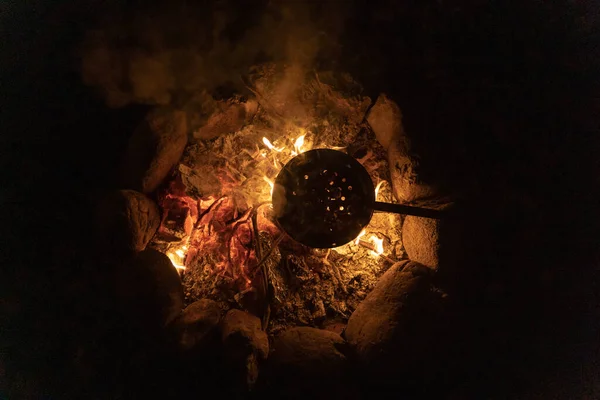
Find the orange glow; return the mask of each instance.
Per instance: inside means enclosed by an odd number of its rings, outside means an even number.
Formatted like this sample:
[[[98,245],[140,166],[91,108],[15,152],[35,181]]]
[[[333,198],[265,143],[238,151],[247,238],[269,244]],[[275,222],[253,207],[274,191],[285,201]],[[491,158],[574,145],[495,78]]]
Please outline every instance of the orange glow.
[[[273,181],[272,181],[268,178],[265,176],[263,176],[263,180],[269,184],[270,188],[270,196],[272,196],[273,195],[274,185]]]
[[[371,254],[375,256],[379,256],[379,255],[383,254],[384,250],[383,245],[383,239],[378,238],[376,235],[372,235],[369,237],[369,241],[373,242],[374,247],[374,251],[371,251]]]
[[[366,234],[366,230],[364,228],[356,238],[354,243],[357,245],[360,243],[360,239]]]
[[[167,256],[171,261],[174,267],[178,270],[185,270],[186,268],[184,264],[185,257],[188,249],[188,245],[184,243],[184,245],[178,248],[174,249],[170,249],[166,253]]]
[[[380,189],[380,188],[385,181],[381,180],[383,181],[379,181],[379,182],[375,188],[375,200],[377,200],[378,193]]]
[[[263,137],[262,140],[265,145],[271,150],[278,152],[282,152],[285,148],[284,147],[280,148],[276,148],[266,137]]]
[[[200,209],[203,210],[209,207],[214,203],[216,199],[212,196],[210,196],[205,199],[200,199]]]

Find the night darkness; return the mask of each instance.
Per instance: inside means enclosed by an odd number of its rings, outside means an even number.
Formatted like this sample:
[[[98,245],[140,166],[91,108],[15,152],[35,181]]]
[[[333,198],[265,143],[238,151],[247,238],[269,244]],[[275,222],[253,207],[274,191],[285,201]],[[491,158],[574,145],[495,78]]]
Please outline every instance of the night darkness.
[[[598,279],[599,253],[599,130],[600,6],[592,1],[430,1],[322,2],[325,12],[336,12],[335,41],[319,48],[311,62],[351,73],[372,99],[386,91],[402,108],[406,131],[419,132],[415,146],[424,148],[432,170],[427,172],[446,187],[460,189],[465,207],[464,230],[469,233],[463,259],[464,278],[457,289],[473,354],[456,357],[456,365],[431,368],[456,383],[454,394],[467,398],[600,398]],[[104,13],[123,7],[129,16],[147,3],[91,0],[76,2],[39,0],[22,4],[4,4],[1,11],[0,156],[0,398],[114,398],[110,388],[117,387],[126,367],[115,368],[109,355],[125,345],[115,342],[129,340],[112,318],[114,305],[104,286],[108,279],[89,244],[94,198],[113,187],[126,142],[149,106],[135,100],[119,108],[108,108],[99,92],[81,82],[81,44],[86,33]],[[231,41],[243,40],[244,32],[257,23],[265,2],[222,2],[232,28],[227,33]],[[83,378],[74,380],[73,357],[82,346],[97,356],[94,369]],[[231,61],[232,70],[279,51],[269,47],[247,59]],[[476,290],[492,280],[505,288],[500,296]],[[90,331],[107,333],[96,340],[86,341]],[[210,10],[215,1],[196,2]],[[449,398],[441,385],[439,391],[436,397]],[[328,19],[321,16],[316,29]]]

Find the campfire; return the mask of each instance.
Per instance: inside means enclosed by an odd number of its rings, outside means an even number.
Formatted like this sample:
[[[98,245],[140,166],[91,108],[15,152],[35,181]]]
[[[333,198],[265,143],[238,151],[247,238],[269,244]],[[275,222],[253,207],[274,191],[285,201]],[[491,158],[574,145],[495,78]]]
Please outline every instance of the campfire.
[[[160,227],[151,245],[167,255],[181,276],[188,304],[203,298],[215,300],[225,307],[246,309],[262,317],[263,327],[273,332],[294,325],[326,326],[346,320],[373,287],[381,274],[404,255],[400,236],[401,216],[392,214],[374,214],[370,223],[352,242],[330,249],[310,248],[294,241],[275,224],[271,200],[275,179],[283,166],[294,157],[312,149],[334,149],[351,155],[362,164],[373,180],[376,199],[389,202],[393,201],[386,154],[361,114],[363,101],[359,98],[346,99],[319,80],[319,75],[307,76],[297,89],[302,95],[290,101],[292,109],[302,109],[302,118],[291,118],[278,111],[275,104],[280,83],[272,76],[274,90],[266,91],[263,77],[249,87],[257,96],[258,108],[250,122],[236,131],[224,133],[213,139],[196,138],[189,143],[169,182],[159,196],[163,215]],[[328,103],[345,101],[342,112],[328,107]]]
[[[180,103],[152,108],[130,138],[123,166],[123,188],[99,202],[98,246],[122,258],[125,267],[117,269],[117,296],[136,325],[135,332],[154,332],[154,338],[162,343],[169,364],[188,377],[184,383],[191,394],[207,383],[230,387],[239,399],[254,389],[268,395],[296,392],[300,386],[308,393],[321,392],[324,381],[328,382],[327,398],[353,392],[354,379],[349,372],[359,367],[372,383],[397,371],[384,366],[402,359],[407,382],[431,362],[409,342],[438,343],[431,336],[447,301],[444,292],[436,287],[439,204],[413,202],[432,190],[418,179],[418,158],[412,156],[403,132],[399,107],[383,93],[373,102],[348,74],[300,69],[295,65],[269,63],[253,67],[241,79],[246,89],[224,98],[202,91]]]

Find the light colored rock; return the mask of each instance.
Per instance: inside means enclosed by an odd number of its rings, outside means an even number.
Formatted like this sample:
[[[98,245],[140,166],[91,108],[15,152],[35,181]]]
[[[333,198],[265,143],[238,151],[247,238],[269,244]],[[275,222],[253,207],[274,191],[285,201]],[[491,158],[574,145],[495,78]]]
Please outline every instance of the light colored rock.
[[[168,107],[156,107],[145,118],[135,131],[130,140],[123,162],[123,184],[127,187],[146,193],[151,193],[157,189],[181,157],[187,143],[187,122],[185,113]]]
[[[308,327],[294,327],[283,332],[274,339],[273,352],[269,361],[278,369],[284,369],[312,376],[316,378],[329,379],[329,377],[322,377],[322,373],[332,372],[336,373],[341,370],[346,359],[345,355],[342,351],[346,345],[344,339],[334,332]]]
[[[347,355],[349,347],[342,337],[333,332],[309,327],[294,327],[283,332],[274,338],[273,349],[268,361],[268,386],[275,396],[279,398],[297,399],[308,398],[320,399],[335,398],[347,398],[352,399],[356,391],[352,381],[349,377],[349,372]]]
[[[402,114],[398,105],[392,100],[382,93],[379,96],[367,116],[367,121],[375,134],[377,139],[382,146],[387,150],[393,140],[398,140],[405,135],[402,124]]]
[[[428,268],[412,261],[402,261],[393,265],[381,278],[373,290],[351,315],[345,333],[345,337],[355,350],[360,366],[372,381],[392,383],[403,375],[409,381],[428,374],[428,368],[433,370],[435,344],[440,341],[440,317],[444,304],[444,295],[433,289],[432,282],[433,272]]]
[[[252,67],[248,76],[249,86],[254,88],[261,105],[269,114],[278,116],[276,124],[284,120],[292,123],[297,127],[307,127],[312,124],[326,121],[330,122],[342,120],[348,122],[346,128],[352,133],[364,119],[367,110],[371,103],[371,99],[362,95],[362,88],[349,74],[330,71],[321,71],[307,70],[298,64],[293,63],[289,65],[268,63]]]
[[[365,359],[380,352],[383,347],[391,340],[398,329],[404,328],[406,316],[402,313],[408,303],[414,303],[418,301],[422,294],[428,290],[431,275],[430,270],[418,264],[406,260],[394,264],[380,279],[375,287],[353,313],[350,318],[345,332],[345,336],[349,343],[356,347],[358,353]]]
[[[410,260],[414,261],[433,269],[437,269],[439,265],[440,236],[440,220],[411,216],[406,216],[402,228],[402,239],[405,250]]]
[[[269,351],[269,344],[267,335],[261,328],[261,323],[260,319],[246,312],[232,308],[225,316],[221,324],[221,334],[225,355],[223,362],[227,363],[226,368],[232,375],[232,385],[248,389],[252,388],[258,379],[259,369],[259,365],[261,361],[267,358]]]
[[[197,139],[209,140],[224,134],[236,132],[251,121],[258,109],[258,102],[253,99],[243,101],[238,98],[233,98],[225,101],[205,101],[198,117],[192,120],[192,124],[194,128],[193,136]]]
[[[380,94],[375,104],[369,111],[367,120],[381,145],[387,150],[391,182],[394,195],[399,202],[411,202],[417,200],[429,198],[436,194],[439,190],[431,183],[424,180],[420,156],[416,154],[411,142],[410,135],[405,132],[402,123],[402,113],[398,105],[391,99],[384,94]]]
[[[464,242],[463,244],[465,218],[457,204],[446,199],[438,199],[437,205],[432,202],[420,204],[424,207],[438,209],[444,213],[444,217],[440,220],[411,216],[406,216],[402,226],[402,240],[408,258],[437,271],[438,278],[449,279],[458,279],[458,267],[464,263]]]
[[[211,345],[212,341],[218,332],[221,318],[221,309],[217,303],[209,299],[202,299],[193,303],[186,307],[174,323],[178,336],[178,342],[181,350],[195,353],[202,350]]]
[[[260,319],[246,312],[232,308],[225,316],[221,324],[222,336],[222,340],[230,353],[239,353],[245,355],[254,353],[263,359],[267,358],[269,350],[269,344],[267,335],[261,328],[261,323]]]
[[[391,140],[388,150],[388,162],[390,170],[390,177],[394,195],[399,202],[411,202],[416,200],[427,199],[436,195],[439,192],[435,185],[424,182],[422,177],[419,157],[410,153],[407,138],[401,138]]]
[[[96,222],[99,247],[105,252],[117,256],[125,255],[144,250],[156,231],[160,223],[160,217],[158,207],[153,201],[143,194],[132,190],[120,190],[109,194],[100,200],[96,212]]]

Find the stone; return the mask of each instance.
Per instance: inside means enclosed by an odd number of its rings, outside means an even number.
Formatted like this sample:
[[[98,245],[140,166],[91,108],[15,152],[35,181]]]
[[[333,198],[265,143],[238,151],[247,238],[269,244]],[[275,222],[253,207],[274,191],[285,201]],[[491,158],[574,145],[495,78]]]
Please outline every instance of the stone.
[[[235,97],[227,100],[208,100],[203,103],[203,107],[195,113],[200,116],[191,121],[193,129],[193,135],[195,139],[209,140],[215,138],[224,134],[236,132],[251,121],[258,109],[258,103],[255,99],[243,100],[239,97]]]
[[[322,374],[339,374],[346,361],[345,349],[347,345],[342,337],[334,332],[308,327],[296,327],[286,330],[274,338],[273,351],[269,360],[270,364],[283,374],[285,370],[292,373],[311,376],[315,379],[329,380],[331,376],[326,376]]]
[[[253,353],[257,355],[262,359],[266,359],[269,352],[269,344],[267,335],[261,328],[261,322],[259,318],[241,310],[231,309],[225,316],[221,324],[222,338],[223,343],[227,346],[230,354],[239,354],[246,355]]]
[[[125,255],[144,250],[156,232],[160,223],[160,217],[158,206],[149,198],[142,193],[131,190],[121,190],[110,193],[100,200],[96,210],[96,230],[98,247],[104,252],[113,255]]]
[[[375,103],[368,113],[367,120],[377,139],[384,149],[388,150],[392,141],[400,139],[405,135],[402,123],[402,114],[398,105],[392,100],[387,97],[383,92],[378,97]]]
[[[220,326],[224,305],[209,299],[201,299],[189,305],[183,310],[176,320],[167,327],[170,343],[169,348],[174,356],[174,360],[163,368],[169,371],[178,383],[175,387],[177,395],[170,394],[167,398],[182,398],[192,393],[224,391],[229,383],[228,371],[221,365],[224,358]]]
[[[412,202],[416,200],[427,199],[438,193],[439,189],[433,184],[432,171],[427,171],[421,163],[421,157],[415,149],[410,136],[404,129],[402,112],[397,104],[385,94],[380,94],[376,102],[368,112],[367,120],[378,141],[388,153],[388,162],[390,170],[390,178],[394,195],[399,202]]]
[[[440,246],[439,233],[440,220],[411,216],[406,216],[402,228],[402,238],[405,250],[410,260],[414,261],[433,269],[437,269],[439,265],[439,250]]]
[[[153,249],[146,249],[136,255],[126,263],[122,267],[117,273],[117,286],[119,296],[123,305],[125,315],[138,322],[140,327],[156,328],[161,329],[169,324],[180,314],[184,304],[184,296],[183,287],[178,272],[165,254]]]
[[[444,337],[443,331],[448,329],[443,322],[443,312],[446,296],[433,287],[433,272],[428,268],[417,263],[405,260],[395,264],[382,276],[373,290],[357,308],[351,316],[344,334],[346,339],[353,347],[360,367],[371,384],[380,387],[399,385],[417,385],[427,380],[439,364],[437,347]]]
[[[406,252],[409,259],[442,273],[446,276],[456,273],[456,267],[460,264],[462,244],[464,218],[458,217],[457,208],[454,203],[448,203],[435,205],[429,203],[422,206],[439,209],[446,213],[446,217],[439,220],[406,215],[402,227],[402,240]]]
[[[428,183],[422,170],[420,158],[416,155],[411,153],[408,146],[408,139],[402,137],[391,140],[388,150],[388,162],[390,170],[390,178],[395,198],[402,203],[431,198],[436,195],[439,191],[435,184]]]
[[[218,303],[209,299],[201,299],[187,306],[173,324],[177,333],[177,340],[180,350],[186,352],[195,354],[203,351],[212,346],[218,338],[219,328],[222,312]]]
[[[130,139],[128,147],[124,156],[122,182],[125,186],[147,194],[155,191],[163,181],[181,157],[187,143],[187,122],[185,113],[168,107],[156,107],[149,113],[135,131]]]
[[[226,364],[225,369],[230,371],[232,378],[232,390],[242,391],[252,388],[258,379],[259,363],[263,360],[267,358],[269,351],[269,343],[267,335],[261,328],[261,322],[259,318],[241,310],[232,309],[225,316],[221,324],[221,335],[225,356],[223,360]]]
[[[309,327],[294,327],[283,332],[274,338],[272,352],[268,361],[266,384],[277,398],[318,398],[352,398],[356,391],[350,379],[347,353],[350,347],[341,336],[333,332]]]

